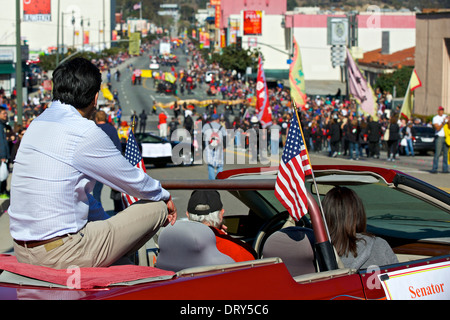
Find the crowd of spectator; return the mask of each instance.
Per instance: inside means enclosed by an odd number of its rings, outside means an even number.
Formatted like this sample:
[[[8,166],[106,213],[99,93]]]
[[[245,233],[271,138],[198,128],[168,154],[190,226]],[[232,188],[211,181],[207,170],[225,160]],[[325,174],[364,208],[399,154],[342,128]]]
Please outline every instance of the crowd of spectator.
[[[385,148],[388,152],[388,160],[393,161],[398,157],[398,144],[408,123],[398,118],[399,109],[392,106],[392,95],[388,92],[381,92],[377,89],[376,94],[378,107],[377,120],[361,113],[356,102],[343,96],[340,91],[326,96],[308,96],[306,105],[299,110],[306,146],[310,152],[325,153],[332,157],[346,157],[357,160],[363,157],[380,157],[380,149]],[[255,104],[256,84],[254,80],[246,77],[236,70],[226,70],[214,63],[208,64],[198,49],[191,43],[187,42],[180,48],[188,55],[187,68],[171,69],[177,76],[178,91],[176,93],[182,101],[186,94],[201,90],[220,99],[221,103],[211,103],[204,108],[180,103],[180,109],[188,110],[189,120],[184,117],[176,117],[176,127],[187,127],[192,133],[193,123],[199,120],[206,123],[212,114],[218,114],[224,128],[245,132],[252,127],[257,130],[262,128],[256,117]],[[15,91],[9,96],[0,88],[0,107],[6,108],[8,112],[7,134],[11,149],[17,140],[19,132],[28,127],[29,123],[46,108],[51,99],[51,92],[46,91],[40,83],[36,92],[25,101],[23,107],[23,125],[17,126],[17,107],[15,103]],[[279,81],[269,84],[268,92],[270,106],[272,113],[272,125],[266,129],[278,129],[280,133],[278,148],[281,152],[285,142],[290,121],[294,114],[294,110],[289,89]],[[91,61],[104,71],[108,73],[131,57],[125,52],[115,56]],[[112,104],[108,109],[110,121],[119,129],[121,112],[117,98],[116,105]],[[384,140],[386,129],[394,122],[398,124],[398,129],[390,130],[391,140]],[[155,44],[142,47],[142,53],[151,52]],[[428,125],[417,118],[413,123]],[[179,111],[180,116],[185,114]],[[238,144],[237,147],[246,147]],[[394,131],[398,131],[397,137]]]
[[[395,161],[399,156],[398,147],[410,124],[431,126],[431,123],[424,123],[419,117],[408,121],[400,118],[400,108],[393,105],[393,98],[390,92],[382,92],[377,88],[375,93],[378,109],[375,115],[367,116],[361,112],[356,101],[343,96],[340,91],[324,96],[308,96],[306,105],[299,110],[306,145],[310,152],[325,153],[332,157],[346,157],[353,160],[358,160],[363,157],[369,157],[380,158],[380,150],[387,150],[387,161]],[[181,87],[194,83],[191,90],[206,90],[208,94],[220,99],[220,103],[212,103],[203,110],[192,105],[190,107],[198,112],[190,117],[207,122],[212,114],[219,113],[223,126],[228,129],[239,129],[243,132],[251,128],[262,128],[255,116],[255,99],[256,85],[254,80],[245,78],[235,70],[225,70],[214,64],[208,64],[197,49],[192,45],[187,45],[189,55],[188,66],[184,74],[193,79],[187,82],[186,77],[179,79]],[[271,128],[280,130],[279,151],[283,147],[285,142],[290,120],[294,114],[294,110],[289,89],[280,82],[272,83],[268,89],[269,101],[273,119]],[[414,151],[409,152],[407,147],[407,155],[414,155]],[[183,99],[182,93],[178,96]]]

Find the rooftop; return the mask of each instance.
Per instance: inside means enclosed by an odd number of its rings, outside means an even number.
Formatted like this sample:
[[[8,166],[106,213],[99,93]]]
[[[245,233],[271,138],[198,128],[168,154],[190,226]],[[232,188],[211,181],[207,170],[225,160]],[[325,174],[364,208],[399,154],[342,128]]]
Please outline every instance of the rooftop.
[[[371,51],[365,52],[363,58],[358,60],[358,64],[368,66],[381,68],[386,69],[398,69],[404,66],[415,66],[415,47],[411,47],[406,49],[388,54],[383,54],[381,48]]]

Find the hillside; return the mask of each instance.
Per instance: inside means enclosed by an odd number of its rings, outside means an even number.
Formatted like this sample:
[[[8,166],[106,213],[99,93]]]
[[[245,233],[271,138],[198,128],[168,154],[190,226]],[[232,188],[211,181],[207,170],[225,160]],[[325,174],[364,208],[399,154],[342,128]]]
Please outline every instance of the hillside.
[[[410,0],[408,1],[394,0],[303,0],[286,0],[288,10],[292,10],[296,7],[313,6],[318,6],[323,9],[338,9],[348,11],[352,10],[361,11],[365,11],[369,5],[373,5],[377,6],[381,9],[399,9],[422,10],[426,8],[450,8],[450,0]],[[169,23],[167,17],[157,16],[160,9],[160,4],[178,4],[180,8],[181,20],[187,23],[193,22],[195,12],[200,8],[206,8],[207,0],[116,0],[117,11],[122,12],[125,17],[139,17],[139,10],[134,10],[133,6],[140,1],[142,4],[142,17],[148,19],[160,25]],[[273,1],[281,1],[279,0],[270,0]]]

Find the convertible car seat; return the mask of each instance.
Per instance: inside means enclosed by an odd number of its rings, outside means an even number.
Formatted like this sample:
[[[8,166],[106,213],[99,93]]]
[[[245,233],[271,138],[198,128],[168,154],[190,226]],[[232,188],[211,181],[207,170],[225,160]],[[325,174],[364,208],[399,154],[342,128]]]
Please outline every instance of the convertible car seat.
[[[160,250],[155,267],[176,272],[183,269],[192,267],[232,263],[236,262],[232,258],[222,253],[217,249],[215,236],[212,230],[207,226],[199,222],[185,221],[177,221],[173,226],[169,225],[161,231],[158,242]]]
[[[304,274],[316,272],[315,256],[313,248],[315,243],[313,230],[307,228],[292,226],[293,227],[288,227],[275,232],[267,238],[262,251],[263,258],[274,257],[280,257],[293,277]]]

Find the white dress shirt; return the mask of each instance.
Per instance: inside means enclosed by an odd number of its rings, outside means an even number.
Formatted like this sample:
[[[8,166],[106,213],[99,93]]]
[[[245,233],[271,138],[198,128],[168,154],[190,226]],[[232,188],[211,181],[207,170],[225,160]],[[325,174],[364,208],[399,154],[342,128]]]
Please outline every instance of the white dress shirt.
[[[433,126],[436,124],[441,125],[446,122],[445,121],[447,116],[448,115],[444,114],[442,116],[438,114],[433,117],[432,122]],[[445,133],[444,128],[443,126],[439,131],[435,132],[435,135],[441,137],[445,137]]]
[[[103,220],[109,217],[91,194],[96,180],[116,190],[143,199],[155,201],[168,200],[170,195],[159,183],[141,170],[131,165],[117,149],[109,137],[94,122],[84,118],[74,107],[56,101],[32,122],[23,138],[16,157],[12,175],[9,212],[11,237],[22,241],[44,240],[69,233],[78,232],[88,221]]]

